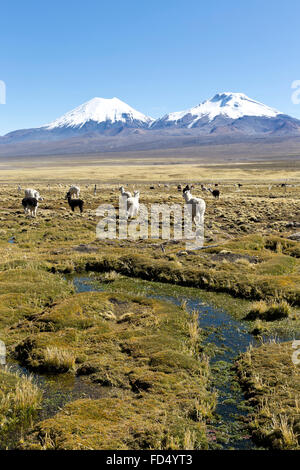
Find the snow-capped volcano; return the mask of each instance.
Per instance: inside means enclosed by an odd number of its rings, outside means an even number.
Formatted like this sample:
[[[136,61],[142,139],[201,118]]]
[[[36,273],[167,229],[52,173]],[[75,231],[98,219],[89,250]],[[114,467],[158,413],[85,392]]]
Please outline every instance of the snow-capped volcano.
[[[225,93],[216,94],[213,98],[209,99],[194,107],[184,111],[173,112],[166,115],[152,124],[152,127],[157,127],[163,124],[167,126],[175,126],[191,128],[195,127],[199,121],[203,119],[207,122],[212,122],[215,118],[220,117],[228,118],[234,120],[249,116],[255,117],[274,118],[282,113],[259,102],[251,99],[242,93],[237,93],[223,92]]]
[[[241,93],[225,93],[217,94],[212,98],[196,106],[184,111],[170,113],[158,119],[154,120],[131,107],[117,98],[108,99],[100,98],[95,98],[68,112],[54,121],[42,127],[29,129],[23,129],[11,132],[0,138],[0,153],[11,151],[21,155],[25,152],[42,154],[79,152],[88,153],[103,151],[152,149],[200,145],[205,141],[214,142],[243,141],[259,138],[300,136],[300,121],[252,99]]]
[[[80,128],[90,123],[112,125],[118,123],[128,124],[132,127],[147,127],[154,120],[137,111],[122,101],[115,97],[111,99],[100,98],[96,97],[72,110],[68,112],[56,120],[43,127],[49,130],[65,127]]]

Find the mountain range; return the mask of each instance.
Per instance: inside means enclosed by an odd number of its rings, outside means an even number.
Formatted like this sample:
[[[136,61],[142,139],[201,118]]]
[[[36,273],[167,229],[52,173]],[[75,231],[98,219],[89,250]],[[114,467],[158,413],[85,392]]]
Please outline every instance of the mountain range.
[[[54,121],[39,128],[25,129],[13,131],[0,138],[0,155],[19,155],[79,153],[87,153],[129,150],[146,150],[154,148],[181,147],[210,142],[244,141],[255,138],[294,137],[300,137],[300,120],[294,118],[252,99],[241,93],[224,92],[220,93],[196,106],[183,111],[169,113],[159,119],[154,119],[141,113],[117,98],[108,99],[100,98],[95,98],[68,112]]]

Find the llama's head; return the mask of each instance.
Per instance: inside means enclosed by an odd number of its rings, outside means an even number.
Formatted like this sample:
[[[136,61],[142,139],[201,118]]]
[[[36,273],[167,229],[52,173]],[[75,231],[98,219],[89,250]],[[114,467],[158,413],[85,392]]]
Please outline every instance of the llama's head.
[[[71,194],[70,191],[68,191],[65,197],[65,199],[70,199],[71,198]]]
[[[139,198],[140,194],[140,192],[136,190],[134,192],[134,196],[137,200]]]
[[[43,201],[43,199],[40,195],[39,191],[35,191],[33,192],[34,196],[33,197],[38,201]]]
[[[185,199],[186,200],[187,200],[191,199],[192,196],[190,190],[185,189],[184,191],[183,189],[183,196]]]

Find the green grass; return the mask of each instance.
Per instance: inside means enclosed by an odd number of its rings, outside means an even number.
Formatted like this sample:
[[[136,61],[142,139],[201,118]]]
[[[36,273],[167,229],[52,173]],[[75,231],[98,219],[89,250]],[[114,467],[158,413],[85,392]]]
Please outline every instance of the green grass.
[[[2,368],[0,371],[0,447],[5,448],[9,443],[10,437],[10,433],[19,431],[21,427],[27,427],[31,425],[32,421],[41,405],[42,397],[42,392],[33,381],[31,376],[21,376],[12,372],[7,368]]]
[[[264,344],[258,348],[252,348],[240,357],[236,365],[240,382],[252,406],[253,412],[250,417],[249,427],[253,437],[259,445],[279,450],[300,450],[300,410],[299,405],[300,383],[300,367],[293,364],[292,359],[293,348],[291,342],[279,344],[272,342]]]

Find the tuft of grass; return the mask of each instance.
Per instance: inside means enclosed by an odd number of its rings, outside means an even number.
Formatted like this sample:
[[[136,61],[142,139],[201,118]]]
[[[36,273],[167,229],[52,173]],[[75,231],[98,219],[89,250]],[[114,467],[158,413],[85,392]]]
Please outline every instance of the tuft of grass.
[[[191,314],[191,318],[188,325],[189,333],[190,344],[189,347],[191,355],[196,355],[199,353],[200,337],[201,330],[199,326],[199,312],[194,310]]]
[[[184,434],[184,449],[187,450],[195,450],[196,438],[195,433],[190,431],[188,428]]]
[[[104,273],[103,277],[102,282],[113,282],[122,278],[122,275],[113,270],[106,273]]]
[[[22,376],[18,373],[12,372],[6,367],[0,371],[0,443],[6,431],[21,425],[31,425],[33,418],[40,406],[42,398],[42,392],[34,382],[32,376]]]
[[[51,370],[63,372],[66,372],[75,368],[75,359],[73,353],[70,351],[51,346],[53,347],[47,347],[44,353],[43,365],[47,370]]]
[[[292,309],[288,302],[284,300],[277,301],[268,303],[262,300],[257,302],[252,303],[250,310],[247,316],[247,319],[251,320],[260,319],[258,320],[273,321],[290,317],[292,313]]]
[[[33,378],[30,374],[30,376],[22,376],[18,382],[15,389],[13,400],[14,404],[14,408],[17,413],[26,417],[32,416],[39,407],[42,397],[42,393],[38,386],[33,382]]]

